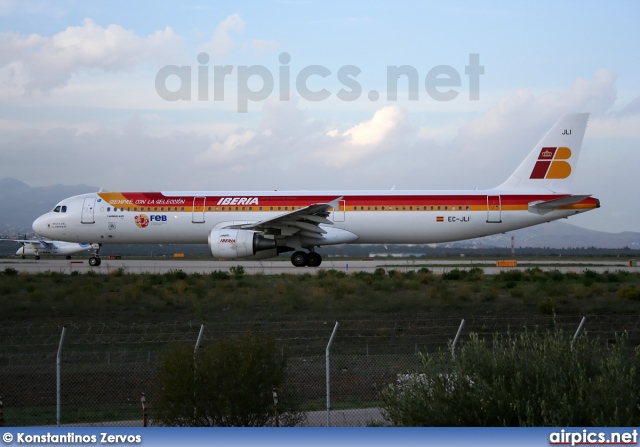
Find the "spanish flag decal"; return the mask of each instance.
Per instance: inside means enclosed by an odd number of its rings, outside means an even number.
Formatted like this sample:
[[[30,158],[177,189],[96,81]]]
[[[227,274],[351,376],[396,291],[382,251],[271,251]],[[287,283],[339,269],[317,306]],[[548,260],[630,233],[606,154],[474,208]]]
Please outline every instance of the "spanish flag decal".
[[[442,216],[437,216],[436,219],[437,222],[442,222],[444,221],[444,217]]]

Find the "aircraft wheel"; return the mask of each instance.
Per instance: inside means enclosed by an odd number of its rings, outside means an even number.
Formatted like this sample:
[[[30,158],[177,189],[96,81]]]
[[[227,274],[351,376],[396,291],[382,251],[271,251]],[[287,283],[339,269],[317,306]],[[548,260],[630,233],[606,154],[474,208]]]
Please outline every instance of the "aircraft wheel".
[[[23,259],[25,259],[25,256],[23,255],[20,257]]]
[[[307,266],[312,267],[317,267],[321,265],[322,259],[321,255],[315,252],[310,252],[307,256]]]
[[[100,265],[101,263],[101,262],[100,258],[96,257],[90,257],[88,263],[89,261],[89,265],[95,267]]]
[[[307,265],[308,261],[308,254],[302,251],[295,251],[291,257],[291,260],[292,264],[296,267],[303,267]]]
[[[66,257],[67,260],[70,260],[71,258],[70,254],[69,256],[68,254]]]
[[[35,260],[40,260],[40,256],[38,255],[36,255],[35,258]]]

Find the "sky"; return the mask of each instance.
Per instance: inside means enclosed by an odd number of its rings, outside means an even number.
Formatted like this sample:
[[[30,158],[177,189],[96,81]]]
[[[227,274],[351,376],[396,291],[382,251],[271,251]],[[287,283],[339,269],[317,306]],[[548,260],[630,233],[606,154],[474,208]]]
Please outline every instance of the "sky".
[[[638,198],[640,155],[640,26],[640,1],[550,1],[526,2],[338,1],[286,0],[270,1],[86,1],[0,0],[0,178],[12,177],[34,186],[85,184],[113,191],[227,190],[482,189],[498,185],[508,177],[550,127],[565,113],[591,113],[574,182],[576,194],[592,194],[601,200],[602,208],[570,219],[571,224],[607,232],[640,231]]]

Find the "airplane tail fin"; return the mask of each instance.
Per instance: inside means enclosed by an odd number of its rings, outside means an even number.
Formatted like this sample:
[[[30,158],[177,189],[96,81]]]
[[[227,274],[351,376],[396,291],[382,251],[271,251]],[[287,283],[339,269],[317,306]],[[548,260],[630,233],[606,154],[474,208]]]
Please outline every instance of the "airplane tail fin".
[[[576,170],[578,158],[587,124],[589,113],[566,114],[559,120],[543,138],[509,178],[495,189],[514,190],[546,190],[556,193],[565,193],[570,192],[570,187]]]

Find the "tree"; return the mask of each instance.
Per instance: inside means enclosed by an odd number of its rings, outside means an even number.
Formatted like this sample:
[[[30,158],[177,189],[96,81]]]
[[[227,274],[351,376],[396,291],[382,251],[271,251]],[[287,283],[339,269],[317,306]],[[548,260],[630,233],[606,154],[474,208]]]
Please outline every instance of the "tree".
[[[483,340],[473,333],[470,341],[464,344],[454,358],[431,355],[423,355],[423,368],[417,373],[405,374],[382,391],[383,406],[389,419],[396,425],[413,426],[631,426],[636,424],[640,414],[640,357],[638,349],[629,345],[626,335],[617,336],[614,343],[606,343],[601,340],[584,336],[571,343],[569,338],[561,332],[543,333],[524,332],[520,334],[496,335],[493,340]]]
[[[195,356],[191,347],[183,346],[172,348],[163,358],[159,366],[159,384],[152,416],[156,424],[166,426],[219,426],[254,427],[275,425],[275,413],[273,389],[278,390],[279,425],[298,425],[302,415],[292,410],[286,391],[287,359],[277,348],[272,337],[261,334],[247,333],[237,337],[222,339],[200,348]]]

